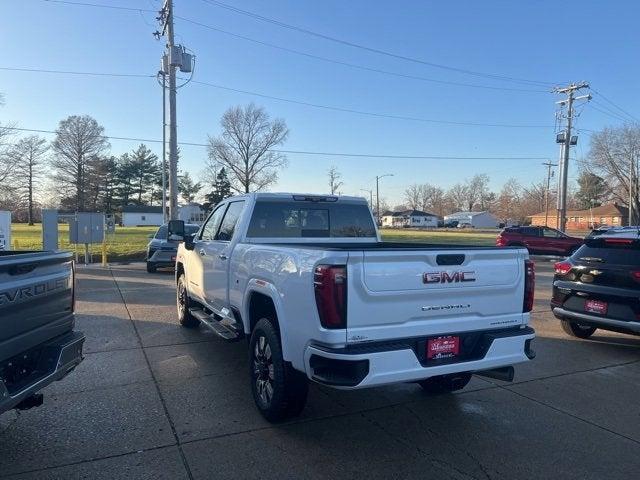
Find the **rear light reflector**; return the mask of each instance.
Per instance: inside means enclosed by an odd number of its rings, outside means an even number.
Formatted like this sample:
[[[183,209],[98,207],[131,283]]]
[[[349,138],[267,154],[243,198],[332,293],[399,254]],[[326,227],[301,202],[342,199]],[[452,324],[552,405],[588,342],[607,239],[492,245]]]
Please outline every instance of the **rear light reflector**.
[[[533,261],[529,260],[525,260],[525,280],[524,291],[523,310],[523,314],[531,311],[533,307],[534,300],[535,282],[535,265]]]
[[[555,273],[561,275],[565,275],[571,271],[573,267],[571,263],[564,261],[560,262],[556,262],[554,265],[554,269]]]
[[[506,245],[506,241],[502,236],[498,236],[496,240],[496,246],[504,246]]]
[[[347,273],[346,266],[320,265],[316,267],[314,274],[314,285],[315,295],[320,321],[324,328],[333,329],[339,329],[346,328],[347,320]]]
[[[633,239],[621,238],[605,238],[604,241],[607,244],[630,245],[633,243]]]
[[[630,272],[630,273],[632,277],[635,281],[640,282],[640,270],[634,270]]]

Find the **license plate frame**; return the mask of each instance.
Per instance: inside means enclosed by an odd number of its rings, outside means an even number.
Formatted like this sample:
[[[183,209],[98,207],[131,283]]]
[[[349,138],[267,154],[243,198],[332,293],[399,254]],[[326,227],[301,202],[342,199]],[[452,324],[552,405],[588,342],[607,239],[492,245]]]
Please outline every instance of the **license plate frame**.
[[[429,338],[426,343],[426,356],[428,360],[437,360],[457,357],[460,353],[460,336],[441,336],[439,337]]]
[[[593,313],[601,315],[606,315],[608,311],[608,303],[600,300],[591,299],[587,299],[589,300],[585,300],[585,304],[584,307],[585,311],[589,313]]]

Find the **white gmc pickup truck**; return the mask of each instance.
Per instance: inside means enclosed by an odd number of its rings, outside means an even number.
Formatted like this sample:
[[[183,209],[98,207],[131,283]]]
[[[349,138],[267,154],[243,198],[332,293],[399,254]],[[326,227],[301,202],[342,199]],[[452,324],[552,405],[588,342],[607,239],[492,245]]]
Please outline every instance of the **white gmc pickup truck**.
[[[273,422],[300,413],[306,401],[308,380],[345,390],[402,382],[416,382],[431,393],[463,389],[474,373],[505,380],[513,380],[513,365],[533,358],[533,329],[528,326],[534,291],[534,267],[525,248],[468,247],[409,243],[382,242],[369,207],[363,198],[298,194],[254,193],[226,199],[218,205],[195,235],[185,235],[182,221],[170,221],[169,230],[174,239],[181,239],[176,264],[178,322],[188,328],[203,324],[227,340],[249,337],[250,378],[255,403],[264,417]]]

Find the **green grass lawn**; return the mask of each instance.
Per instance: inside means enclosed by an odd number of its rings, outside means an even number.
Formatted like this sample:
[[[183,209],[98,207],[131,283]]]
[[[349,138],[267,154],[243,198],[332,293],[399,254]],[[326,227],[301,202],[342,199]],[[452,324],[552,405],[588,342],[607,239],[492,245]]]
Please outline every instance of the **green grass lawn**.
[[[140,260],[144,259],[146,247],[149,240],[148,235],[155,233],[158,227],[116,227],[116,233],[112,235],[107,235],[105,241],[107,248],[108,261],[132,260],[136,259]],[[42,249],[42,233],[41,224],[30,226],[23,224],[12,224],[12,248],[19,250],[37,250]],[[59,248],[78,252],[84,255],[84,245],[70,245],[68,239],[68,224],[59,224]],[[90,246],[94,261],[100,261],[101,245],[95,244]]]
[[[383,229],[381,233],[384,241],[397,242],[416,242],[461,245],[495,245],[495,241],[498,231],[483,231],[465,230],[461,231],[449,230],[421,230],[399,229]],[[106,241],[108,261],[143,260],[149,235],[155,233],[157,227],[116,227],[116,234],[107,236]],[[12,248],[18,250],[37,250],[42,249],[42,233],[40,224],[29,226],[25,224],[12,224]],[[59,224],[59,248],[77,251],[80,255],[84,255],[84,245],[70,245],[68,241],[68,224]],[[100,261],[101,245],[96,244],[90,246],[94,261]]]
[[[477,231],[472,229],[458,230],[424,230],[402,229],[382,229],[381,234],[384,241],[397,242],[415,242],[445,244],[458,245],[469,245],[486,246],[495,245],[496,240],[499,230],[489,231]]]

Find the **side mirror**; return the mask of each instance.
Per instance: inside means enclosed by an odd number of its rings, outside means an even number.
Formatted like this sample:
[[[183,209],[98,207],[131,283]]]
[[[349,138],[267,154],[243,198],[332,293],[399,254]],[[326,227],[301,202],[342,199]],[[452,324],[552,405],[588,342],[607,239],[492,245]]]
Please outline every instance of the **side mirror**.
[[[186,250],[194,250],[195,246],[194,239],[196,234],[187,234],[184,238],[184,246]]]
[[[185,234],[185,222],[182,220],[170,220],[168,224],[168,238],[171,238],[173,236],[180,237],[180,239],[183,239]]]

